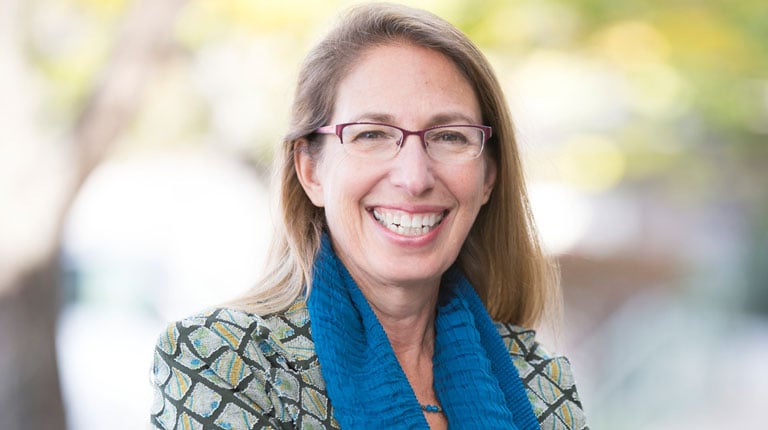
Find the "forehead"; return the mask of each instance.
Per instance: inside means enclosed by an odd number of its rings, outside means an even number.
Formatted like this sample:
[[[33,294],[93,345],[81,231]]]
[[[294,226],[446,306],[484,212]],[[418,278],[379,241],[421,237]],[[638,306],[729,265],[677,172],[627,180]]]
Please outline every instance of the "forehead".
[[[407,43],[393,43],[371,47],[362,53],[339,84],[334,112],[334,117],[348,121],[357,120],[354,116],[369,112],[407,119],[429,115],[441,115],[457,113],[479,122],[481,120],[479,104],[472,85],[454,62],[443,54],[437,51]]]

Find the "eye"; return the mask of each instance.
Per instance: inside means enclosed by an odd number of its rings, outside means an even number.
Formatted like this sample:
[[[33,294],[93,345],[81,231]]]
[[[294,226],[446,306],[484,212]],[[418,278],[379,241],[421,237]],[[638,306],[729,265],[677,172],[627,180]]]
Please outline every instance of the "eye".
[[[427,137],[430,144],[442,144],[461,145],[465,145],[469,143],[469,140],[466,134],[462,131],[450,129],[439,129],[441,130],[436,130]]]
[[[355,136],[355,140],[372,140],[385,138],[386,136],[384,132],[380,130],[366,130],[361,132]]]
[[[398,137],[396,129],[384,125],[372,124],[358,124],[349,126],[344,130],[348,137],[345,141],[352,143],[369,145],[374,144],[386,144],[397,141]]]

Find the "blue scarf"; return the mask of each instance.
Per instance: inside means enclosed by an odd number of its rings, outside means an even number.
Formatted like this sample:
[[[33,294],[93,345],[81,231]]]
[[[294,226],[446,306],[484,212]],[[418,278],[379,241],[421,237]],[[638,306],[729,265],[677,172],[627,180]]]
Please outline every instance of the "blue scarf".
[[[313,288],[308,300],[312,334],[322,373],[337,421],[346,429],[427,429],[428,425],[415,395],[396,357],[386,334],[362,293],[332,249],[329,237],[324,235],[313,273]],[[434,387],[451,428],[531,430],[540,428],[530,404],[524,387],[507,349],[480,299],[460,270],[453,268],[444,276],[435,325],[436,335],[433,361]]]

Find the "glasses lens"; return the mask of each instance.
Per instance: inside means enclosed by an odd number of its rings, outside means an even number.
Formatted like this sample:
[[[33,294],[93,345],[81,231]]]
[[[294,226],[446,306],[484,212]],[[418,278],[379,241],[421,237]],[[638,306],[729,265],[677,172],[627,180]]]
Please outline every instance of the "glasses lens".
[[[390,158],[397,154],[398,150],[398,145],[402,138],[402,132],[396,128],[390,126],[379,124],[348,124],[343,128],[342,135],[342,142],[347,152],[363,158],[382,159]]]
[[[469,126],[462,126],[448,126],[435,128],[429,131],[425,136],[427,143],[427,151],[431,157],[438,160],[451,162],[456,161],[462,161],[478,157],[482,151],[484,142],[484,133],[482,129]]]

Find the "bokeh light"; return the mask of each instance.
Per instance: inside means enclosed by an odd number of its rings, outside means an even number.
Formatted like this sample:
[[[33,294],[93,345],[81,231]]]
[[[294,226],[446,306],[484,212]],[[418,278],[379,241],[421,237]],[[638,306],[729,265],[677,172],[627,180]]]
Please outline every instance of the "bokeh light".
[[[562,265],[566,315],[557,349],[571,358],[592,429],[682,429],[759,428],[768,384],[768,196],[763,190],[768,178],[768,8],[764,1],[717,2],[505,0],[403,1],[433,11],[455,23],[479,44],[495,67],[515,120],[533,209],[546,248]],[[268,172],[273,154],[285,131],[293,84],[303,54],[351,1],[151,0],[9,0],[0,13],[0,119],[0,302],[11,299],[27,271],[45,264],[47,255],[55,255],[62,280],[47,291],[62,298],[57,330],[58,362],[69,428],[78,430],[146,428],[151,393],[147,376],[156,337],[168,322],[232,298],[256,282],[273,226]],[[101,142],[109,152],[80,185],[83,164],[75,130],[93,107],[90,102],[109,76],[119,48],[141,39],[142,30],[126,34],[126,22],[138,8],[180,6],[165,25],[172,39],[165,49],[136,66],[148,69],[133,114],[117,111],[100,118],[124,120],[116,135]],[[103,389],[105,375],[117,367],[123,373],[113,389]]]

